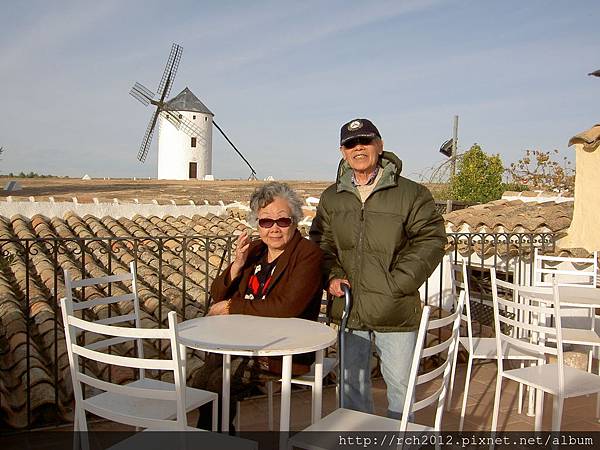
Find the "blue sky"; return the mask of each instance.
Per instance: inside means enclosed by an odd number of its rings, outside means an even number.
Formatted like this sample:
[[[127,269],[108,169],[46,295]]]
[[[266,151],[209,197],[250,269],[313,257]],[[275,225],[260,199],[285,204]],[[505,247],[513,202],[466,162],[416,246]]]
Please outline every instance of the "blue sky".
[[[396,152],[403,161],[405,175],[416,179],[445,158],[437,152],[440,144],[451,136],[453,116],[459,114],[459,150],[466,150],[476,141],[488,153],[499,153],[505,165],[519,159],[527,149],[557,150],[571,158],[574,151],[565,146],[570,137],[600,121],[600,79],[585,75],[600,68],[600,33],[596,22],[600,14],[600,1],[445,1],[441,0],[391,1],[139,1],[111,0],[103,1],[4,1],[0,18],[0,145],[7,149],[0,162],[0,173],[30,171],[59,175],[104,177],[156,176],[156,141],[145,164],[138,163],[136,154],[151,111],[127,94],[135,80],[155,90],[173,41],[185,48],[171,95],[187,86],[215,113],[215,119],[257,170],[259,178],[333,180],[339,156],[339,125],[355,117],[370,117],[382,132],[386,149]],[[213,172],[216,178],[246,178],[250,172],[215,129],[213,136]]]

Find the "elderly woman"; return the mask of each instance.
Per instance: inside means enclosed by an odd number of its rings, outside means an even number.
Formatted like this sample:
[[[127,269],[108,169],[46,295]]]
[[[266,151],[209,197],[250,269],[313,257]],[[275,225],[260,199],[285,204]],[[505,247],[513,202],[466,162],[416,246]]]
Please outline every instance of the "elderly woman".
[[[258,224],[259,240],[251,241],[246,231],[238,237],[234,262],[212,283],[211,294],[215,302],[208,311],[208,315],[225,314],[244,314],[274,317],[299,317],[312,320],[317,320],[322,292],[321,275],[322,254],[320,248],[309,240],[303,238],[297,228],[298,221],[303,217],[300,200],[297,195],[286,183],[272,182],[257,188],[251,196],[249,223]]]
[[[251,197],[249,223],[258,225],[259,239],[252,241],[246,231],[238,237],[234,260],[231,265],[214,280],[211,289],[213,303],[207,315],[244,314],[274,317],[298,317],[311,320],[317,319],[321,302],[322,290],[322,280],[321,269],[323,258],[320,248],[312,242],[303,238],[296,226],[303,216],[299,197],[286,183],[272,182],[255,189]],[[258,364],[259,370],[281,374],[281,358],[259,358],[250,364],[255,368]],[[296,355],[293,360],[292,374],[297,375],[307,372],[314,359],[314,354]],[[241,398],[239,382],[242,377],[239,372],[233,377],[231,412],[235,407],[234,397]],[[210,413],[209,408],[201,408],[199,427],[208,429]],[[213,380],[212,385],[202,386],[217,392],[221,392]]]

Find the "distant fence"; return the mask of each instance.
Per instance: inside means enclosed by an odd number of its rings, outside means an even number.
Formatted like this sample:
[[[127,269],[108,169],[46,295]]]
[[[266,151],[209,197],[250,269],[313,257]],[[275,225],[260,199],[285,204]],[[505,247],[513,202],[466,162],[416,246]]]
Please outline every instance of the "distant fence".
[[[105,238],[56,238],[0,239],[0,429],[31,428],[64,422],[64,417],[50,412],[72,402],[68,389],[62,385],[68,372],[58,300],[64,295],[63,267],[76,277],[92,277],[127,271],[129,262],[134,261],[138,269],[140,303],[145,312],[161,327],[169,310],[176,310],[183,320],[205,314],[210,300],[210,286],[214,278],[230,263],[236,235],[219,236],[140,236]],[[524,272],[532,257],[534,247],[554,249],[555,235],[548,233],[454,233],[448,235],[448,255],[455,260],[466,258],[474,274],[483,280],[490,265],[499,267],[506,275],[520,280],[532,276]],[[441,297],[445,274],[442,266],[435,278],[425,284],[425,299],[432,298],[426,293],[436,291]],[[41,400],[38,388],[43,384],[45,397]]]

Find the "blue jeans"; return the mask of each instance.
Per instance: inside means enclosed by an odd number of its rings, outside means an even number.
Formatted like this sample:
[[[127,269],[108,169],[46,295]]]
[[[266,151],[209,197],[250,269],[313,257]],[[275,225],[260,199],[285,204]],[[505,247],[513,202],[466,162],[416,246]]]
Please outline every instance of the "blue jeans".
[[[371,413],[373,412],[373,401],[371,389],[371,339],[374,338],[376,350],[380,358],[382,372],[387,388],[388,410],[388,417],[399,419],[402,415],[412,360],[416,344],[417,332],[384,332],[351,330],[345,332],[345,383],[343,395],[346,408]]]

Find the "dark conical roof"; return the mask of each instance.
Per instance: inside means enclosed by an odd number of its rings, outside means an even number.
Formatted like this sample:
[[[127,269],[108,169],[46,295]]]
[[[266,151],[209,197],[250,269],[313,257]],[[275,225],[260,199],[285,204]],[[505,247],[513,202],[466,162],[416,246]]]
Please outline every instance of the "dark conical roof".
[[[197,112],[214,116],[214,114],[191,92],[187,86],[183,91],[169,101],[165,103],[164,108],[165,110],[176,111],[186,111]]]

